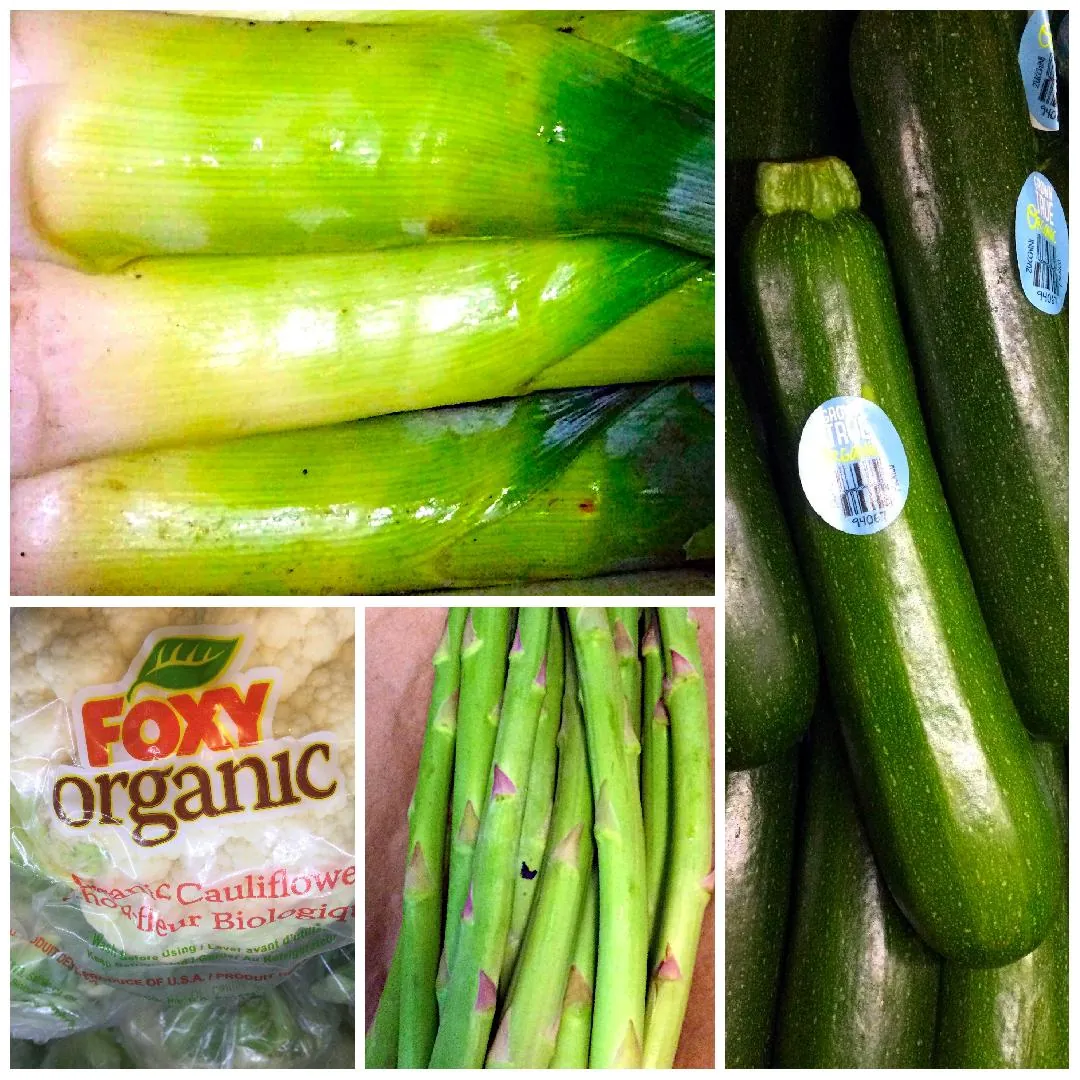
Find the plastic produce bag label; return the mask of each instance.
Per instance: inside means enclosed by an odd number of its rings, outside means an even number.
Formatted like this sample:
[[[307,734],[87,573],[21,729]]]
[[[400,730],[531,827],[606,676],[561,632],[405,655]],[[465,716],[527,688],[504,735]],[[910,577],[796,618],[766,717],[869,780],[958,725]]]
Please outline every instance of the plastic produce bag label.
[[[1018,57],[1032,125],[1038,130],[1051,131],[1059,130],[1056,65],[1048,14],[1044,9],[1033,12],[1027,22],[1021,40]]]
[[[26,940],[47,939],[77,967],[127,991],[171,998],[188,991],[226,995],[284,979],[304,959],[353,941],[355,913],[352,770],[354,703],[351,617],[331,609],[266,609],[255,624],[166,625],[151,630],[119,679],[76,688],[20,718],[13,703],[12,771],[13,847],[23,856],[20,871],[30,883],[19,926]],[[53,646],[63,661],[37,655],[37,670],[59,668],[51,686],[74,684],[68,668],[95,670],[87,637]],[[13,619],[13,638],[34,631]]]
[[[873,402],[856,396],[838,396],[826,401],[811,413],[803,428],[798,451],[798,468],[803,491],[816,513],[833,528],[854,535],[869,535],[884,529],[898,517],[905,503],[909,488],[909,469],[906,454],[896,429],[884,411]]]
[[[1015,238],[1017,259],[1023,291],[1032,305],[1049,314],[1056,315],[1061,311],[1067,294],[1069,237],[1064,209],[1050,180],[1040,172],[1032,172],[1026,180],[1017,199],[1015,221]]]

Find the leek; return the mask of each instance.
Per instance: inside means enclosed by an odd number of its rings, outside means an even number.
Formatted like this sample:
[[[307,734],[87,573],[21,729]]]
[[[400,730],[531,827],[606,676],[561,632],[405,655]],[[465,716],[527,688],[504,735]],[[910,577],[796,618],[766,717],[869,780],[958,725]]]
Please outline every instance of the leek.
[[[606,384],[616,377],[622,382],[637,381],[632,372],[648,372],[645,378],[660,380],[713,373],[715,360],[715,274],[711,269],[698,272],[676,287],[616,324],[562,361],[544,370],[527,386],[530,391]]]
[[[13,102],[16,193],[27,201],[13,210],[48,251],[99,271],[154,254],[273,254],[354,250],[457,237],[531,236],[558,233],[628,233],[666,241],[711,257],[714,245],[714,118],[670,80],[610,49],[530,25],[455,28],[240,22],[135,13],[19,12],[11,24],[18,82],[35,95],[31,104]]]
[[[16,593],[158,594],[380,593],[575,577],[684,565],[691,553],[699,558],[714,515],[714,445],[713,386],[711,382],[564,392],[478,406],[425,411],[283,434],[262,435],[188,448],[98,459],[14,483],[12,491],[12,588]]]
[[[715,14],[711,11],[640,10],[636,11],[520,11],[445,10],[441,11],[405,10],[270,10],[256,11],[202,11],[185,13],[238,19],[268,21],[339,21],[373,25],[430,23],[454,26],[464,23],[495,25],[511,22],[524,22],[575,34],[587,40],[615,49],[708,97],[713,97],[715,87],[714,56]]]
[[[710,273],[698,257],[633,239],[581,238],[530,242],[478,241],[359,254],[274,257],[196,257],[141,260],[112,275],[90,275],[45,263],[12,263],[13,473],[22,476],[109,453],[295,428],[564,387],[645,381],[713,372],[713,296]],[[679,346],[688,335],[694,347]]]

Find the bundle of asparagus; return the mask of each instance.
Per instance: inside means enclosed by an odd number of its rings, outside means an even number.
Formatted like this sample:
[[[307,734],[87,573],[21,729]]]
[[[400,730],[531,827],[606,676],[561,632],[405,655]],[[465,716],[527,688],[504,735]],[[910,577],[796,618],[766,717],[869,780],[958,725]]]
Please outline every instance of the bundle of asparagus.
[[[696,624],[686,609],[552,608],[452,608],[434,660],[435,678],[409,825],[401,933],[366,1046],[366,1067],[498,1068],[671,1067],[678,1046],[704,913],[713,889],[711,757],[707,698]]]

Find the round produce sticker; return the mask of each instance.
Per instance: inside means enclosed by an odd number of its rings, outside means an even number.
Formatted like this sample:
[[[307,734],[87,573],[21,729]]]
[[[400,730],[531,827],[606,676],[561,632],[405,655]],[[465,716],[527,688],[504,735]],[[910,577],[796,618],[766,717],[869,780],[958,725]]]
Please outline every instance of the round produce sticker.
[[[816,408],[804,425],[798,450],[798,468],[802,488],[813,509],[833,528],[850,534],[869,535],[884,529],[898,517],[905,503],[909,488],[909,466],[901,439],[886,413],[875,403],[857,396],[840,396],[829,399]]]
[[[1039,171],[1029,175],[1018,196],[1015,217],[1015,240],[1017,260],[1023,291],[1032,304],[1048,314],[1057,315],[1064,306],[1068,285],[1068,255],[1069,243],[1067,222],[1060,200],[1051,182]]]

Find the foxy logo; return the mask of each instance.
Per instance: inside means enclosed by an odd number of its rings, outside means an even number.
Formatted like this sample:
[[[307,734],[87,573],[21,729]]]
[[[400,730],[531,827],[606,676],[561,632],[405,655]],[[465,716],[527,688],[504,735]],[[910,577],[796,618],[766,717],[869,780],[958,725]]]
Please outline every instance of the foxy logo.
[[[345,788],[333,739],[317,736],[275,740],[271,728],[282,673],[276,668],[243,670],[252,638],[244,627],[167,628],[150,634],[120,683],[86,689],[73,697],[72,708],[80,764],[59,769],[53,784],[53,811],[58,821],[73,829],[111,830],[127,826],[134,843],[147,848],[169,843],[182,829],[213,827],[229,815],[287,813],[308,803],[343,799]]]
[[[275,668],[239,672],[248,650],[243,627],[203,628],[159,630],[149,636],[120,683],[83,690],[72,702],[81,760],[92,768],[107,767],[119,761],[155,761],[171,757],[190,758],[204,751],[223,751],[252,746],[272,736],[269,730],[279,672]]]

